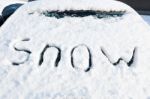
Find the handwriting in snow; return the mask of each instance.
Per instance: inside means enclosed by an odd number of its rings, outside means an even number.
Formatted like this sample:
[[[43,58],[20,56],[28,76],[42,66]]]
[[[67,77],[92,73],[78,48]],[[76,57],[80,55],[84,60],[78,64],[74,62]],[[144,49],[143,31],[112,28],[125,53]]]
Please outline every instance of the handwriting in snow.
[[[81,45],[78,45],[72,48],[71,52],[70,53],[71,64],[73,68],[78,68],[78,65],[76,65],[74,56],[75,50],[81,47],[82,47],[86,48],[88,56],[88,58],[86,56],[87,61],[88,59],[88,64],[87,65],[84,69],[85,73],[86,72],[90,71],[93,65],[92,62],[93,62],[92,59],[93,59],[92,54],[89,47],[88,46],[84,44],[79,44]],[[54,63],[55,67],[58,67],[60,60],[61,62],[62,55],[62,51],[60,47],[58,46],[46,44],[46,45],[43,49],[41,53],[39,58],[39,62],[38,65],[41,66],[43,64],[44,60],[44,55],[48,49],[55,48],[57,51],[57,56]],[[131,59],[129,61],[125,61],[126,60],[121,57],[115,62],[112,62],[109,57],[108,54],[107,54],[105,49],[103,48],[100,49],[101,52],[108,60],[112,65],[117,66],[119,64],[120,64],[121,61],[124,61],[127,65],[128,66],[130,67],[135,61],[135,55],[137,51],[137,49],[138,48],[134,47]],[[30,56],[33,53],[29,50],[25,49],[20,49],[14,46],[14,50],[18,52],[23,52],[27,54],[27,56],[24,61],[16,62],[12,62],[12,65],[17,66],[22,65],[20,64],[24,64],[29,60]],[[26,42],[30,40],[31,39],[24,39],[21,41]]]

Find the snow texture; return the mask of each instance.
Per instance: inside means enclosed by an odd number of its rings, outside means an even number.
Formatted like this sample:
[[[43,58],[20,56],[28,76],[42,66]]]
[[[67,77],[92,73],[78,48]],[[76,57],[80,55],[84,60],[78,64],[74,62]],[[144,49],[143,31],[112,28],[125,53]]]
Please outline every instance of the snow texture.
[[[5,23],[0,29],[0,99],[150,99],[150,66],[149,62],[150,58],[150,28],[134,10],[125,4],[117,1],[107,0],[39,0],[24,5],[17,10]],[[108,12],[111,11],[125,11],[124,15],[120,16],[111,16],[99,19],[91,15],[92,16],[79,17],[69,16],[59,19],[55,17],[49,17],[42,14],[45,11],[64,11],[68,10],[81,10],[104,11]]]
[[[142,15],[142,17],[150,26],[150,15]]]

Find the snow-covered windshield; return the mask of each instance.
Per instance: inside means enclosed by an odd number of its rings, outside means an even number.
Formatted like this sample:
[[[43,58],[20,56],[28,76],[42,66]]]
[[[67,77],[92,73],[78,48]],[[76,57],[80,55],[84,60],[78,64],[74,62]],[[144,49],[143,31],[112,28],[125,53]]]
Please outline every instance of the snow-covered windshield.
[[[93,16],[99,18],[114,17],[120,17],[125,14],[125,11],[101,11],[87,10],[67,10],[63,11],[45,11],[41,14],[43,14],[48,17],[55,17],[59,19],[59,18],[63,18],[67,16],[68,17],[82,17]]]

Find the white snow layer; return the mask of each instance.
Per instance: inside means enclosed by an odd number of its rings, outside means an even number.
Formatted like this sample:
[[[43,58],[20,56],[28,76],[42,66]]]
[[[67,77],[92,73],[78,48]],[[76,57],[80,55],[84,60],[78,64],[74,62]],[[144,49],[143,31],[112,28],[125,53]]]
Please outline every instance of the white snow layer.
[[[142,17],[150,26],[150,15],[142,15]]]
[[[150,27],[143,20],[133,9],[126,5],[117,1],[105,0],[42,0],[26,4],[17,10],[5,23],[0,29],[0,99],[150,99],[150,66],[149,62],[150,58]],[[40,12],[48,10],[89,10],[112,11],[110,10],[120,11],[124,10],[127,12],[121,17],[96,18],[92,16],[82,17],[66,17],[58,19],[54,17],[47,17],[41,14]]]

